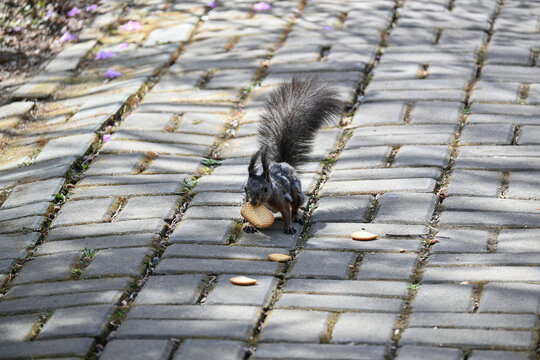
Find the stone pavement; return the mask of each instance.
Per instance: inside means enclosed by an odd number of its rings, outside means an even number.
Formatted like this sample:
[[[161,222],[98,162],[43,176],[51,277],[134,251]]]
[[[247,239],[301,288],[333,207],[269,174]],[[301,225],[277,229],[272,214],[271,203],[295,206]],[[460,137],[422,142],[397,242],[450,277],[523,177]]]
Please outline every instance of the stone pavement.
[[[18,90],[10,104],[0,108],[0,135],[3,143],[0,158],[0,263],[2,290],[0,305],[0,358],[129,359],[538,359],[540,355],[540,76],[538,64],[540,1],[534,0],[336,0],[274,1],[268,10],[257,10],[256,1],[221,0],[215,3],[185,1],[137,0],[131,13],[122,12],[122,2],[107,0],[99,5],[106,10],[80,38],[48,64],[42,73]],[[280,218],[271,228],[254,234],[243,233],[240,213],[249,157],[256,149],[257,113],[267,90],[298,72],[319,75],[335,85],[347,103],[340,124],[319,133],[310,162],[300,170],[305,192],[310,194],[308,223],[293,236],[284,234]],[[362,227],[380,236],[375,242],[354,242],[348,235]],[[239,274],[259,279],[257,286],[235,287],[228,279]],[[140,20],[143,29],[131,32],[112,30],[127,20]],[[274,251],[293,255],[289,263],[273,263],[266,259]],[[117,52],[110,60],[92,60],[99,49]],[[103,74],[110,68],[123,73],[118,79],[103,81]]]

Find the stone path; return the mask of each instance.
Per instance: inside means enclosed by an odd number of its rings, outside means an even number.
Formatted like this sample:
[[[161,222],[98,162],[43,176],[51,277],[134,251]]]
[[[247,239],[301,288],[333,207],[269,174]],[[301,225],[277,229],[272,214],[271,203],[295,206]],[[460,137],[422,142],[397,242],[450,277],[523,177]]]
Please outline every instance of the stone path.
[[[138,0],[127,16],[113,0],[100,3],[107,10],[77,42],[62,52],[37,77],[19,89],[10,104],[0,108],[0,134],[3,144],[0,160],[0,264],[3,297],[0,301],[0,358],[131,359],[537,359],[540,355],[540,112],[538,57],[540,2],[516,0],[458,0],[274,1],[269,10],[254,11],[255,2],[226,0],[208,4],[186,1]],[[317,74],[337,86],[347,104],[339,126],[321,131],[309,163],[300,170],[304,189],[310,195],[308,223],[293,236],[282,233],[281,219],[269,229],[253,234],[242,233],[240,212],[249,156],[256,151],[256,117],[266,90],[297,73]],[[347,236],[362,227],[380,236],[373,242],[354,242]],[[238,273],[259,279],[255,287],[235,287],[228,280]],[[107,31],[128,20],[139,20],[144,27],[136,31]],[[294,260],[283,264],[266,260],[271,252],[291,254]],[[118,53],[109,60],[92,60],[99,49]],[[123,73],[116,80],[103,81],[108,68]]]

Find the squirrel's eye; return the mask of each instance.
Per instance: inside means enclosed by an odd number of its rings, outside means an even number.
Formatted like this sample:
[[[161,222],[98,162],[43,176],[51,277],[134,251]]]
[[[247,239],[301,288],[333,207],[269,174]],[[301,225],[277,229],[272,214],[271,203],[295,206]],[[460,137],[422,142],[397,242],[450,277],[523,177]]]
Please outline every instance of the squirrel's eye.
[[[265,187],[264,190],[265,193],[268,192],[268,187]]]
[[[247,187],[244,187],[244,191],[247,192]]]

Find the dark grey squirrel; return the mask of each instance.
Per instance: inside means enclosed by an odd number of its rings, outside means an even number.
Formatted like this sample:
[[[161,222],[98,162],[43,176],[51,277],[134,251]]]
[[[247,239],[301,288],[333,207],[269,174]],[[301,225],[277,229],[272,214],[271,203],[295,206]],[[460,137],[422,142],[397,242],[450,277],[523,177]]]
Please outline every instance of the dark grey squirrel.
[[[343,106],[336,89],[318,77],[310,76],[301,77],[297,75],[289,82],[283,83],[269,93],[266,98],[258,130],[258,140],[260,148],[251,158],[248,168],[249,177],[245,189],[246,201],[256,206],[262,203],[269,209],[282,214],[285,234],[293,234],[297,231],[292,226],[292,220],[303,223],[303,216],[297,213],[299,208],[304,203],[305,197],[302,192],[300,180],[296,170],[299,166],[307,162],[312,148],[314,138],[318,130],[325,125],[330,125],[333,119],[341,114]],[[256,229],[249,226],[244,229],[249,232]],[[259,157],[261,166],[255,166]]]

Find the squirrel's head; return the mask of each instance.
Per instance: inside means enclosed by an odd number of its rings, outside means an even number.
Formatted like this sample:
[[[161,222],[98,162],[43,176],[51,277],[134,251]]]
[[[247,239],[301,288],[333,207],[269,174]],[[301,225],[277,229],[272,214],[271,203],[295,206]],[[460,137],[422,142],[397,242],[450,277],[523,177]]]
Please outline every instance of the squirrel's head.
[[[256,206],[269,200],[272,194],[272,190],[269,169],[268,163],[265,150],[261,155],[262,173],[256,169],[255,164],[261,151],[260,150],[252,156],[248,169],[248,173],[249,175],[247,183],[245,187],[246,198],[246,202],[250,202],[252,205]]]

